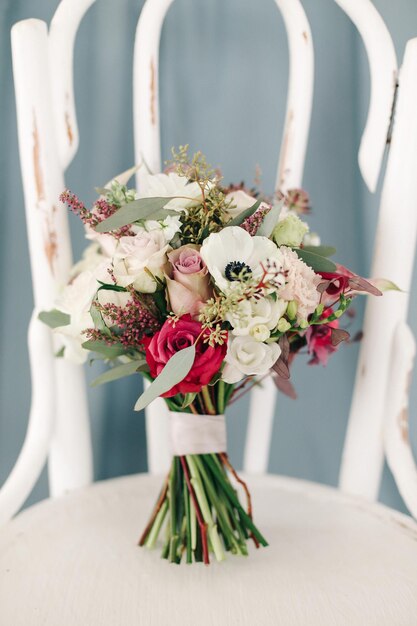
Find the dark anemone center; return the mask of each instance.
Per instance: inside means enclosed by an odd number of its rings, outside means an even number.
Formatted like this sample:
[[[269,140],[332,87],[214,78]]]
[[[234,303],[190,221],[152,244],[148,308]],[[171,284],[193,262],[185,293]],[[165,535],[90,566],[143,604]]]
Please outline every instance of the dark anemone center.
[[[251,277],[252,273],[251,269],[248,265],[243,262],[239,261],[230,261],[225,268],[225,277],[230,281],[243,281],[247,280]]]

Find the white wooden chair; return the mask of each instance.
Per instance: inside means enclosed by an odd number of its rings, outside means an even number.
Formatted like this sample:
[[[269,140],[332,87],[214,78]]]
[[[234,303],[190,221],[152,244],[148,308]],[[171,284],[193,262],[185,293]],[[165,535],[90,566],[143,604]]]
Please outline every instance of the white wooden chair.
[[[82,370],[54,358],[50,332],[36,320],[37,309],[51,306],[58,284],[67,278],[71,257],[65,210],[55,201],[64,186],[63,173],[76,152],[78,140],[72,85],[72,54],[76,28],[93,0],[62,0],[49,28],[40,20],[26,20],[14,25],[12,36],[20,149],[34,288],[35,310],[29,330],[33,399],[26,439],[17,463],[0,492],[0,614],[0,623],[6,626],[107,625],[218,624],[403,625],[415,624],[417,601],[417,526],[410,518],[375,503],[384,451],[409,510],[417,517],[417,474],[407,437],[407,379],[412,366],[415,343],[406,324],[407,294],[386,294],[382,300],[369,301],[341,475],[341,489],[366,498],[306,482],[265,474],[276,391],[268,385],[252,404],[244,463],[253,492],[257,522],[271,541],[269,549],[253,552],[248,560],[231,558],[221,565],[172,568],[147,551],[136,548],[134,540],[148,514],[161,481],[157,474],[166,467],[168,451],[159,448],[167,429],[162,405],[149,408],[147,422],[150,473],[91,485],[91,453]],[[409,41],[401,71],[390,151],[382,196],[373,274],[387,276],[409,289],[417,226],[417,117],[417,41]],[[369,187],[375,189],[390,123],[397,74],[394,48],[383,22],[369,0],[336,0],[360,29],[368,53],[372,80],[370,111],[360,150],[360,168]],[[276,0],[287,27],[291,63],[287,115],[277,180],[281,188],[300,186],[309,127],[313,79],[313,53],[310,29],[299,0]],[[139,21],[135,52],[134,116],[137,159],[144,158],[155,171],[159,169],[158,50],[161,25],[171,0],[147,0]],[[51,499],[28,509],[9,522],[24,502],[48,457]],[[407,206],[408,228],[397,229],[392,216],[399,206]],[[260,400],[264,409],[261,416],[254,409]]]

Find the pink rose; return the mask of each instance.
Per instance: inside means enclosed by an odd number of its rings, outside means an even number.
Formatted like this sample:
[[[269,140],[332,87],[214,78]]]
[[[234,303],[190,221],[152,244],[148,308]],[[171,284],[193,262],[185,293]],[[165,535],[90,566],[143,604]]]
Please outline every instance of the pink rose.
[[[193,366],[185,378],[161,397],[170,397],[179,393],[199,392],[203,386],[207,385],[220,368],[224,360],[227,348],[227,340],[221,345],[217,344],[211,346],[203,340],[205,335],[201,336],[202,326],[199,322],[193,321],[189,315],[185,315],[175,323],[168,319],[159,331],[151,337],[146,337],[143,341],[146,353],[146,359],[150,369],[151,377],[156,378],[164,368],[166,364],[175,353],[196,343],[196,353]]]
[[[177,315],[190,314],[193,318],[197,317],[202,306],[212,295],[212,289],[210,286],[210,279],[207,268],[202,258],[199,253],[200,246],[189,244],[169,252],[168,257],[170,266],[166,277],[169,299],[172,311]]]

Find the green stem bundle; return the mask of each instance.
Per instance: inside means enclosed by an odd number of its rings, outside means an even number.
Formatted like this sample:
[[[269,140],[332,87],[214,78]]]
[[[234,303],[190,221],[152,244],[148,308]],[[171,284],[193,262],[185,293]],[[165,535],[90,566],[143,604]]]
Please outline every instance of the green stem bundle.
[[[140,546],[151,548],[155,546],[166,520],[166,534],[162,557],[173,563],[181,564],[184,554],[186,563],[201,562],[209,564],[211,551],[218,562],[224,560],[227,552],[238,555],[248,555],[247,542],[251,537],[256,547],[269,545],[253,522],[249,492],[244,482],[238,478],[225,453],[178,456],[173,457],[169,473],[156,504],[150,520],[139,542]],[[248,498],[248,511],[244,509],[240,503],[238,495],[229,478],[227,470],[231,471],[244,488]]]

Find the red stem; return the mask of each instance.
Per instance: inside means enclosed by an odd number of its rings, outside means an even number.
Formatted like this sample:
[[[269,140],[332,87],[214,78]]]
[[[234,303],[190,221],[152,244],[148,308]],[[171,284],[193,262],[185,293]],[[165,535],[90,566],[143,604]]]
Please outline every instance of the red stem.
[[[240,389],[239,388],[235,389],[232,395],[231,399],[228,403],[228,405],[230,405],[240,399],[249,392],[257,385],[261,383],[266,377],[270,375],[270,371],[259,379],[255,379],[250,386],[249,386],[245,389],[243,389],[242,393],[236,395],[236,391]],[[240,388],[244,388],[243,384]]]
[[[203,558],[204,564],[209,565],[210,561],[209,556],[207,534],[207,525],[204,521],[195,493],[194,489],[191,483],[190,476],[187,465],[185,456],[180,456],[181,465],[182,465],[187,485],[196,513],[201,535],[202,546],[203,554]]]
[[[232,465],[229,460],[227,453],[219,453],[219,456],[222,462],[232,474],[236,480],[243,488],[247,497],[247,501],[248,515],[252,520],[252,504],[250,492],[248,487],[246,483],[241,479]],[[254,542],[256,548],[259,548],[259,543],[255,536],[251,532],[249,536],[250,536]]]
[[[143,546],[148,535],[154,523],[158,513],[160,510],[166,497],[168,489],[168,484],[169,474],[168,474],[155,506],[153,512],[149,521],[139,540],[138,545]]]

